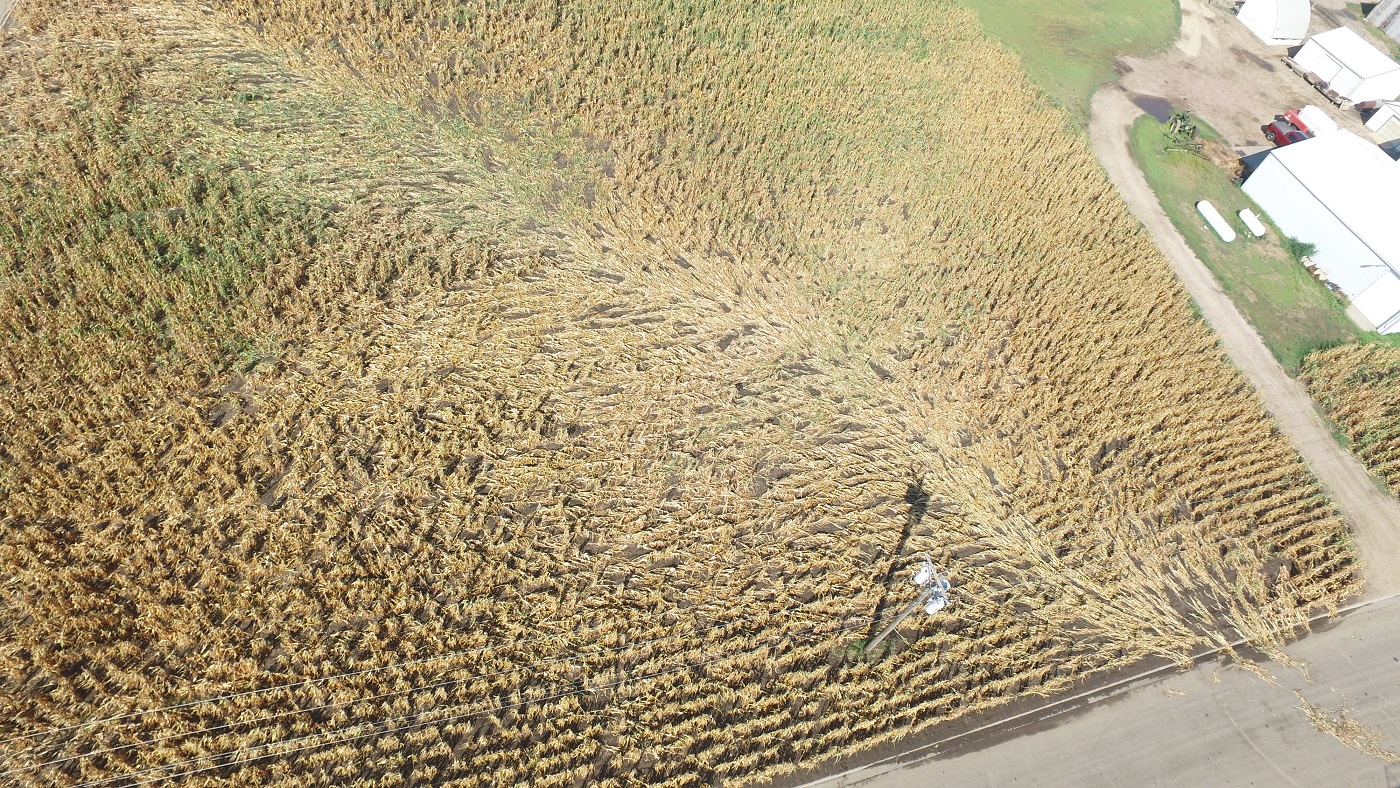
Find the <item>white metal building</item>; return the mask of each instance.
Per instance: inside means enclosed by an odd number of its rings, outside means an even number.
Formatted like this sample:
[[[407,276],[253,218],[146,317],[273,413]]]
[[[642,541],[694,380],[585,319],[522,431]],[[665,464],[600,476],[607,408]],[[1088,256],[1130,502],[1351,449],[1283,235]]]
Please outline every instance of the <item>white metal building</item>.
[[[1400,209],[1400,163],[1391,159],[1379,147],[1344,129],[1335,133],[1300,142],[1272,151],[1247,180],[1242,188],[1267,213],[1284,234],[1315,245],[1314,261],[1381,333],[1400,333]]]
[[[1264,43],[1275,46],[1293,46],[1301,43],[1307,36],[1311,9],[1309,0],[1246,0],[1236,13],[1239,20]]]
[[[1372,100],[1391,100],[1400,96],[1400,65],[1349,28],[1341,27],[1312,36],[1293,59],[1299,66],[1326,81],[1331,89],[1353,102]]]
[[[1372,9],[1365,19],[1384,32],[1392,39],[1400,42],[1400,0],[1380,0]]]
[[[1384,101],[1378,107],[1366,121],[1366,127],[1371,130],[1390,140],[1400,139],[1400,101]]]

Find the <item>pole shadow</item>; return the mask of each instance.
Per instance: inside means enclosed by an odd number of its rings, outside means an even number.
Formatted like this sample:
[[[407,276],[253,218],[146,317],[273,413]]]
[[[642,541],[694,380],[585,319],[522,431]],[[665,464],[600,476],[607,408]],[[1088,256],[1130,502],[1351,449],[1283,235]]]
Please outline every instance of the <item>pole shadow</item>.
[[[865,641],[869,642],[879,631],[891,600],[891,586],[899,569],[899,560],[916,525],[922,521],[928,510],[930,499],[928,495],[918,483],[909,483],[903,500],[909,504],[909,510],[899,539],[889,559],[887,570],[883,579],[883,593],[872,617],[871,625],[865,636]]]

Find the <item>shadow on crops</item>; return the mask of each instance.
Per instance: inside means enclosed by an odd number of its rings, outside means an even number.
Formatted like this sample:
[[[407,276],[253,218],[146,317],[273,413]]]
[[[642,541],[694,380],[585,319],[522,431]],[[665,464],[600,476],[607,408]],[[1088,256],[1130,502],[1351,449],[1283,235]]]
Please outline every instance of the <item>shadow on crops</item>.
[[[870,627],[863,641],[868,642],[882,629],[891,597],[891,585],[900,566],[900,557],[912,532],[927,512],[930,500],[928,495],[918,483],[910,483],[903,499],[910,506],[900,537],[891,554],[887,570],[883,579],[883,590],[881,599],[874,611]]]

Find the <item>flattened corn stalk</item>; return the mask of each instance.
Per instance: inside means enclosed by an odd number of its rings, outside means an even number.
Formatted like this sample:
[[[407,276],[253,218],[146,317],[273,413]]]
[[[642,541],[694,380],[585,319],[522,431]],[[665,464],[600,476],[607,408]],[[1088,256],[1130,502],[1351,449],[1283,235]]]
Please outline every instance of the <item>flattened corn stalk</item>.
[[[114,725],[75,728],[39,747],[0,743],[4,769],[74,759],[17,775],[21,784],[58,785],[169,773],[173,763],[403,718],[423,727],[190,775],[191,780],[268,784],[685,784],[762,779],[1033,694],[1050,694],[1153,654],[1183,661],[1197,645],[1272,634],[1354,591],[1354,559],[1339,519],[1221,351],[1090,155],[963,11],[943,3],[759,5],[626,3],[225,2],[207,12],[182,3],[25,0],[21,34],[0,51],[0,296],[0,584],[0,739],[307,677],[329,679],[302,692],[239,695]],[[949,613],[902,627],[888,658],[846,661],[845,641],[794,638],[804,626],[848,626],[880,605],[884,571],[927,551],[958,579]],[[467,655],[446,672],[417,658],[532,636],[564,632],[604,649],[681,635],[583,668],[544,648]],[[619,693],[547,699],[543,687],[648,675],[702,652],[715,662]],[[930,501],[898,553],[911,468]],[[532,699],[526,706],[449,722],[447,710]],[[457,677],[465,686],[400,693]],[[692,626],[719,609],[715,631]]]

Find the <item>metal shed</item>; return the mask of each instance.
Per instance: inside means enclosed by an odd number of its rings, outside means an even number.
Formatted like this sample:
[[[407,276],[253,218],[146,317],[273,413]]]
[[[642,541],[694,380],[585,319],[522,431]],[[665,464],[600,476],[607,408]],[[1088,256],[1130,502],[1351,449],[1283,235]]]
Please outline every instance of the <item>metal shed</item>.
[[[1348,131],[1343,130],[1273,150],[1246,181],[1243,188],[1285,234],[1316,246],[1314,261],[1381,333],[1400,333],[1400,228],[1396,227],[1395,206],[1400,203],[1400,162],[1393,161],[1377,146]]]
[[[1376,132],[1388,140],[1400,139],[1400,102],[1394,101],[1382,101],[1366,120],[1366,127],[1370,130]]]
[[[1353,102],[1373,100],[1390,100],[1400,96],[1400,65],[1349,28],[1342,27],[1312,36],[1293,59],[1298,66],[1324,80],[1332,90]]]
[[[1382,0],[1372,8],[1366,19],[1393,39],[1400,42],[1400,0]]]
[[[1311,11],[1309,0],[1246,0],[1236,13],[1238,19],[1252,32],[1265,43],[1274,46],[1293,46],[1301,43],[1307,36]]]

